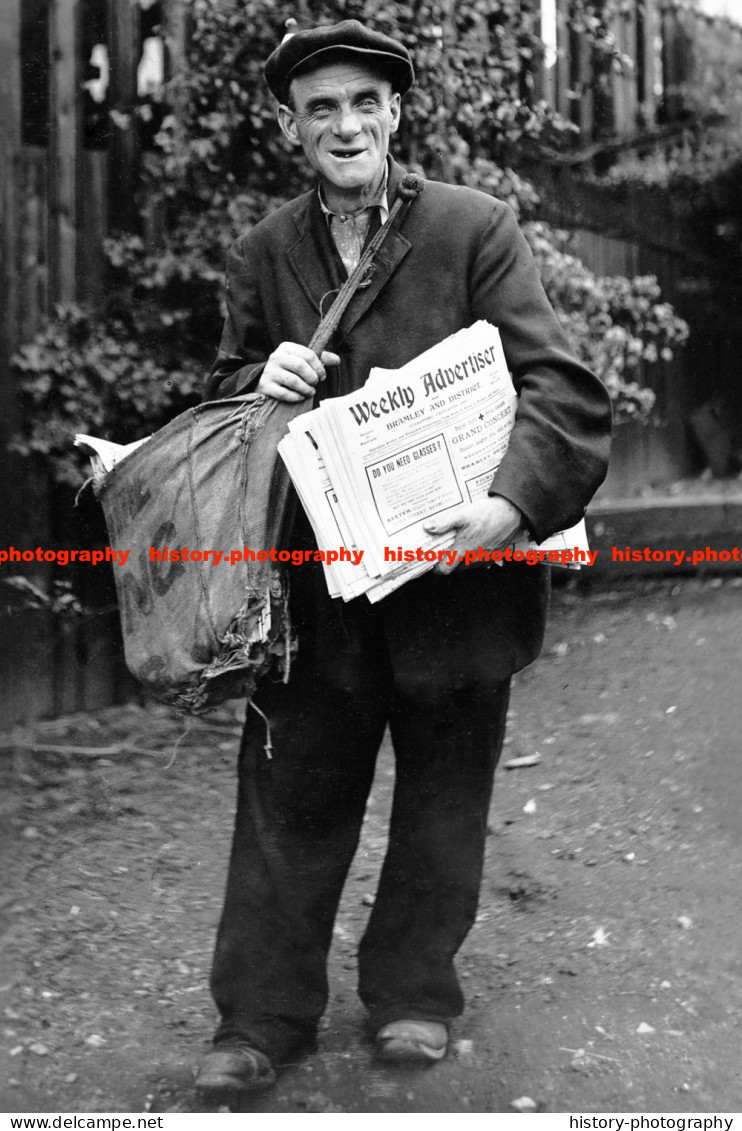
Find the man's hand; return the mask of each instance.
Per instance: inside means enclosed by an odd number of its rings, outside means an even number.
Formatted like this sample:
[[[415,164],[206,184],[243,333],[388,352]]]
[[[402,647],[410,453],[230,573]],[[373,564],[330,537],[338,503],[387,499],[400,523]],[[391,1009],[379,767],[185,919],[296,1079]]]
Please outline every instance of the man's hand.
[[[499,549],[510,544],[523,527],[523,515],[515,505],[502,496],[493,495],[463,507],[448,520],[428,523],[423,526],[429,534],[438,534],[455,531],[455,539],[450,549],[462,555],[468,550],[476,550],[480,547],[489,550]],[[435,571],[447,575],[459,566],[458,556],[452,565],[442,562],[436,565]]]
[[[280,401],[295,403],[314,395],[316,385],[326,377],[325,366],[331,366],[340,364],[340,358],[335,354],[325,350],[319,358],[315,352],[305,346],[292,342],[283,342],[270,355],[257,386],[257,391]]]

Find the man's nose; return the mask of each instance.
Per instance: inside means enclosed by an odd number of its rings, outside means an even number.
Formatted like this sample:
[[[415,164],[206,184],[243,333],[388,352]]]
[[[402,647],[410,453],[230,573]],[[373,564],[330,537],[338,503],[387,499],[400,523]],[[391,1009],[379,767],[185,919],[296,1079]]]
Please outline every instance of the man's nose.
[[[346,108],[339,111],[333,123],[333,131],[338,137],[347,138],[355,136],[361,129],[361,123],[359,114],[351,108]]]

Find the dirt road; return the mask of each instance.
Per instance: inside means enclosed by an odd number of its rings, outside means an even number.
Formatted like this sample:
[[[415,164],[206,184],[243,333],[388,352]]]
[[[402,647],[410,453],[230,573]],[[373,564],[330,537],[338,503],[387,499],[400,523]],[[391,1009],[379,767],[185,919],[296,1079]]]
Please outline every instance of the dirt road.
[[[373,896],[393,781],[391,752],[382,753],[361,847],[344,895],[331,963],[332,995],[316,1055],[285,1072],[275,1090],[245,1110],[273,1112],[503,1112],[524,1095],[545,1111],[729,1112],[742,1110],[742,945],[740,938],[742,891],[742,580],[685,578],[558,591],[544,656],[516,681],[510,737],[503,761],[538,753],[537,765],[499,772],[491,814],[489,854],[479,916],[459,961],[470,1004],[454,1033],[453,1055],[432,1070],[391,1070],[374,1064],[354,990],[354,950]],[[12,879],[0,898],[5,959],[0,979],[2,1109],[7,1112],[200,1111],[192,1090],[192,1068],[215,1022],[206,982],[231,830],[237,725],[230,712],[197,724],[176,745],[183,724],[162,708],[132,706],[20,730],[0,753],[3,858]]]

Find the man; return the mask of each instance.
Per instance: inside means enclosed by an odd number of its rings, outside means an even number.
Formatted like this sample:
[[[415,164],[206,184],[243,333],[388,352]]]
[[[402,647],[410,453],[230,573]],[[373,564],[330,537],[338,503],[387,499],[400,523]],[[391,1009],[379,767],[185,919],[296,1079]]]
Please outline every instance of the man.
[[[388,848],[372,913],[359,948],[359,988],[379,1057],[432,1062],[446,1053],[450,1023],[464,1008],[453,960],[476,915],[492,781],[504,734],[510,675],[535,659],[541,647],[548,594],[547,568],[510,564],[496,569],[439,567],[372,606],[364,596],[347,604],[329,599],[319,564],[292,571],[291,608],[300,648],[287,685],[264,681],[254,701],[270,723],[274,757],[265,758],[263,721],[250,711],[241,748],[238,809],[228,882],[211,981],[222,1020],[196,1083],[207,1094],[237,1093],[268,1086],[278,1066],[312,1043],[327,999],[326,963],[339,896],[356,847],[379,744],[389,724],[396,756],[396,780]],[[434,529],[455,531],[455,548],[502,547],[526,527],[538,541],[578,520],[605,473],[610,429],[610,404],[602,384],[577,361],[542,290],[530,253],[507,206],[480,192],[431,182],[383,246],[371,282],[356,293],[328,350],[318,357],[306,346],[338,288],[393,205],[403,172],[387,155],[414,72],[405,47],[353,20],[294,34],[266,62],[266,78],[279,103],[278,126],[317,172],[318,187],[279,209],[238,240],[228,259],[228,318],[206,396],[219,397],[255,390],[286,402],[341,394],[362,386],[373,364],[395,369],[444,338],[483,317],[498,327],[520,401],[511,442],[485,500],[462,508]],[[292,530],[291,546],[313,544],[303,515]]]

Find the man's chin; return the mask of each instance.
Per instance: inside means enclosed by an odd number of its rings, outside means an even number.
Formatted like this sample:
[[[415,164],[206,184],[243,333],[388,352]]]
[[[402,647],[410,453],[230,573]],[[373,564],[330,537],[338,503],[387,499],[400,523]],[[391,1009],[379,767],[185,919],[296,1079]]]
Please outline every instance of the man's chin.
[[[376,165],[362,158],[352,158],[348,159],[334,159],[326,165],[323,171],[325,179],[333,186],[344,191],[351,191],[356,190],[360,192],[377,181],[380,171]]]

